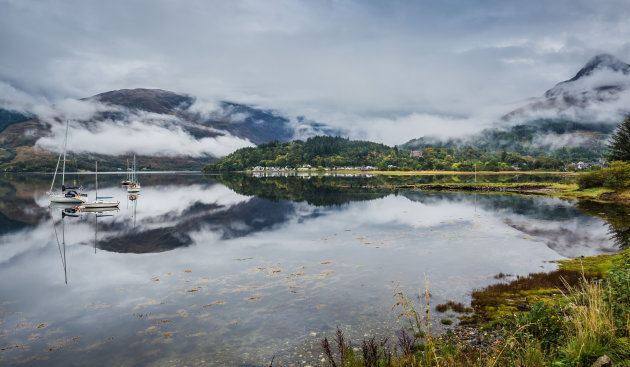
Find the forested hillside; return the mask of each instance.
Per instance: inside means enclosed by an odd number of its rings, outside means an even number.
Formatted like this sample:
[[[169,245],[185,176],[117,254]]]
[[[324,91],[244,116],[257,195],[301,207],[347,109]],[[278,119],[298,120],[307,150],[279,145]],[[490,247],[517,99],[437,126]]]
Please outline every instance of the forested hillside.
[[[421,156],[411,157],[411,150],[365,141],[354,141],[339,137],[317,136],[304,141],[299,140],[288,143],[272,142],[254,147],[242,148],[215,163],[205,166],[204,171],[239,171],[251,169],[255,167],[296,168],[308,165],[314,168],[364,167],[371,166],[378,170],[445,170],[462,171],[485,170],[489,171],[526,170],[564,170],[565,166],[571,163],[572,156],[569,151],[565,157],[555,158],[542,155],[535,157],[502,151],[490,151],[478,150],[468,147],[428,148],[422,151]]]

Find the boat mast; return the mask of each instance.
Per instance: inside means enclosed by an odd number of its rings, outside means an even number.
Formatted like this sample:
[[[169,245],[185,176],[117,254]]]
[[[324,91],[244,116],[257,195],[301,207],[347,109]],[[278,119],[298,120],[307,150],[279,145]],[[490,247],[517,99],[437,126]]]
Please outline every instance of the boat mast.
[[[136,157],[134,153],[133,173],[132,182],[135,183],[137,183],[136,165]]]
[[[63,157],[63,161],[62,180],[62,188],[65,184],[65,173],[66,157],[67,139],[68,133],[68,129],[69,123],[67,119],[65,137],[64,142]]]
[[[52,222],[55,234],[62,264],[63,270],[64,268],[64,275],[66,285],[67,283],[67,271],[65,255],[65,235],[64,216],[62,211],[62,224],[63,246],[63,253],[62,251],[62,247],[59,241],[59,238],[55,223],[54,222],[54,218]]]
[[[98,200],[98,161],[96,161],[95,164],[95,200]]]
[[[60,152],[59,155],[55,170],[52,182],[51,183],[51,187],[49,191],[51,194],[53,189],[53,188],[56,177],[56,176],[58,169],[59,164],[61,159],[62,152]]]

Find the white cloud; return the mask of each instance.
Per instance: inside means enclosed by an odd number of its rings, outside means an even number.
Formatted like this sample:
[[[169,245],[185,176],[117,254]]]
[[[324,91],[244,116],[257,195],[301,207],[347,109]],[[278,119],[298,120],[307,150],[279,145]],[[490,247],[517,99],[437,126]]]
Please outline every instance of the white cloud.
[[[571,133],[569,134],[551,134],[539,135],[535,137],[532,141],[533,145],[547,147],[551,149],[557,149],[566,146],[580,146],[594,141],[592,136],[576,133]]]
[[[35,98],[29,94],[15,88],[9,84],[0,80],[0,108],[26,113],[32,111],[34,106],[45,101],[43,98]]]
[[[222,107],[220,101],[216,100],[196,99],[192,105],[186,110],[192,113],[199,114],[202,118],[207,119],[222,111]]]
[[[239,148],[254,145],[247,140],[228,135],[196,139],[187,133],[179,126],[152,124],[137,120],[129,121],[108,121],[99,122],[97,127],[88,130],[73,123],[68,134],[68,150],[76,152],[88,152],[113,155],[126,154],[132,152],[145,155],[168,156],[186,155],[196,157],[208,154],[217,157],[224,156]],[[64,125],[56,124],[53,128],[53,135],[39,139],[35,145],[49,150],[56,151],[60,145],[65,129]]]

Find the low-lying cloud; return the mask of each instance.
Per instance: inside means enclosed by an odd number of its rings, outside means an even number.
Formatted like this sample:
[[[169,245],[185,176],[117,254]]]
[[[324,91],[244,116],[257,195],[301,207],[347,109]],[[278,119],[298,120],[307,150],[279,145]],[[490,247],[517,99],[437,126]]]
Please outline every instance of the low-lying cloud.
[[[577,133],[568,133],[566,134],[547,134],[535,136],[531,143],[537,146],[546,147],[553,150],[568,146],[573,146],[594,145],[597,143],[592,135]]]
[[[80,153],[96,153],[110,155],[118,155],[132,153],[159,156],[189,156],[194,157],[207,156],[222,157],[242,147],[254,146],[249,140],[233,136],[227,132],[200,125],[193,126],[217,136],[197,138],[188,133],[183,127],[190,126],[190,122],[184,121],[173,115],[164,115],[142,111],[134,111],[89,100],[61,99],[52,103],[43,98],[36,98],[14,88],[6,83],[0,83],[0,90],[3,94],[0,103],[0,108],[36,115],[41,122],[50,126],[50,134],[37,140],[36,146],[54,152],[61,150],[65,132],[65,122],[69,121],[68,142],[68,151]],[[117,113],[122,119],[103,119],[102,114],[109,112]]]
[[[186,132],[180,127],[174,126],[167,127],[154,125],[139,121],[110,121],[100,122],[96,128],[88,129],[76,123],[71,123],[68,135],[68,150],[79,153],[86,152],[113,155],[127,154],[131,152],[144,155],[167,156],[188,156],[197,157],[207,155],[222,157],[240,148],[254,145],[247,140],[229,135],[197,139]],[[51,151],[58,151],[65,129],[64,124],[55,124],[52,129],[52,136],[45,137],[38,140],[36,145]]]
[[[594,72],[575,81],[560,83],[546,93],[544,97],[534,99],[526,106],[515,111],[508,119],[511,124],[517,124],[536,119],[561,119],[579,122],[605,122],[619,124],[630,111],[630,75],[605,69]]]

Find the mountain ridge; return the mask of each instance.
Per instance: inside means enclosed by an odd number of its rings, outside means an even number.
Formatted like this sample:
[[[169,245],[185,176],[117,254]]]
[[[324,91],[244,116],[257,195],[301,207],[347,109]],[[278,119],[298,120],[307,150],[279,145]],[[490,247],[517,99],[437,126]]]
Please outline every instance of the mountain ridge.
[[[609,54],[600,54],[591,58],[572,78],[558,83],[532,102],[502,116],[500,121],[509,122],[520,120],[534,119],[543,115],[575,115],[588,117],[590,109],[602,107],[613,112],[623,114],[630,110],[626,105],[614,106],[622,94],[630,91],[630,65]]]
[[[603,155],[605,151],[605,141],[622,119],[624,104],[619,102],[621,97],[626,95],[630,101],[630,65],[609,54],[600,54],[593,57],[571,78],[558,83],[534,101],[502,116],[499,124],[468,137],[444,139],[426,136],[410,140],[399,146],[406,149],[421,149],[429,147],[471,147],[476,149],[500,151],[505,150],[533,156],[544,154],[557,154],[559,149],[575,151],[576,160],[592,160]],[[594,112],[602,109],[610,111],[619,117],[619,121],[599,120]]]
[[[64,120],[71,119],[71,132],[93,140],[94,144],[84,143],[82,148],[73,143],[69,148],[85,159],[97,156],[120,165],[124,160],[115,157],[135,152],[145,158],[151,157],[152,167],[160,169],[174,169],[178,166],[167,161],[186,162],[181,168],[198,169],[239,147],[275,141],[289,141],[303,132],[298,129],[307,126],[313,132],[332,133],[333,130],[311,121],[294,121],[272,110],[266,110],[233,102],[219,101],[209,109],[204,106],[197,108],[198,99],[190,95],[159,89],[136,88],[109,91],[77,100],[89,107],[83,110],[93,110],[91,115],[69,118],[67,111],[56,111],[54,105],[48,109],[58,112],[52,117],[40,118],[34,114],[26,114],[6,109],[0,109],[0,168],[22,170],[26,167],[42,169],[54,169],[52,158],[58,150],[58,142]],[[99,144],[106,144],[110,136],[119,136],[122,141],[135,134],[138,139],[132,140],[145,146],[144,151],[135,144],[131,144],[127,147],[119,147],[117,152],[109,152],[104,148],[93,150]],[[165,140],[172,131],[173,139],[179,139],[180,143],[165,141],[170,147],[170,151],[160,146],[159,139]],[[145,147],[152,143],[154,153],[147,152]],[[156,142],[147,141],[152,135]],[[163,134],[156,138],[154,132]],[[58,137],[53,140],[53,133]]]

